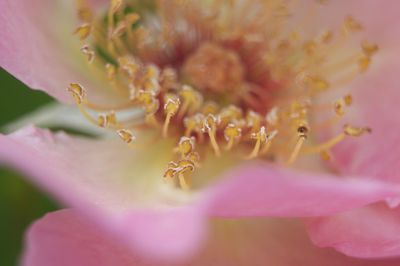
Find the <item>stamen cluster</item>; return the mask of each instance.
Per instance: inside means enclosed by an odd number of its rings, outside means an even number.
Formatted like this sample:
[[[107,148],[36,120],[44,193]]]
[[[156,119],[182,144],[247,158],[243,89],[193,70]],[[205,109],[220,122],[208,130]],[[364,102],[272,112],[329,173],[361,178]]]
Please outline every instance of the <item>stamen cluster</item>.
[[[181,187],[185,189],[190,187],[188,175],[201,165],[201,158],[209,156],[210,150],[217,156],[236,150],[243,159],[264,158],[293,164],[301,154],[321,154],[322,158],[329,159],[329,150],[347,136],[356,137],[371,131],[366,127],[355,127],[345,124],[341,133],[324,143],[315,144],[311,138],[316,132],[340,122],[353,100],[351,94],[347,94],[327,104],[317,102],[320,96],[340,87],[368,69],[373,56],[378,50],[378,46],[363,40],[358,51],[343,50],[364,27],[352,17],[346,17],[338,31],[324,30],[316,36],[306,38],[295,28],[288,28],[288,22],[293,11],[288,1],[216,1],[212,4],[193,1],[160,1],[153,6],[139,5],[133,1],[111,0],[106,16],[95,17],[92,10],[81,0],[77,11],[82,22],[75,32],[83,42],[81,51],[87,58],[88,63],[105,77],[114,91],[125,98],[127,102],[114,106],[103,106],[90,102],[85,89],[79,83],[71,83],[68,88],[84,116],[95,125],[115,131],[125,143],[135,147],[135,130],[157,129],[163,138],[173,138],[178,143],[174,153],[175,159],[168,164],[164,178],[178,178]],[[118,112],[131,109],[142,109],[142,115],[125,120],[118,119]],[[233,15],[241,11],[253,14],[253,19],[242,21]],[[322,112],[328,116],[323,122],[315,122],[316,116]],[[263,16],[257,16],[261,9]]]

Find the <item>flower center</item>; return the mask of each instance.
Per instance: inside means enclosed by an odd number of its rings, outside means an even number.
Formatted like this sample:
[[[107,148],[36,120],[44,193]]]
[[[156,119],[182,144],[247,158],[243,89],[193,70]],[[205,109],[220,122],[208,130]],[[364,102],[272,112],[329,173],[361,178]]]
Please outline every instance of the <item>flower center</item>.
[[[329,150],[346,137],[357,137],[371,131],[366,127],[355,127],[345,124],[342,131],[325,142],[317,143],[313,140],[318,132],[333,126],[341,121],[352,102],[352,95],[346,94],[327,103],[321,103],[321,99],[336,88],[340,87],[368,69],[373,55],[378,51],[377,45],[358,40],[356,36],[362,29],[362,25],[352,17],[346,17],[339,30],[323,30],[316,35],[308,36],[296,27],[300,23],[290,23],[290,14],[297,10],[282,0],[270,1],[216,1],[211,4],[194,1],[161,1],[153,5],[139,4],[135,1],[111,0],[107,15],[96,17],[83,0],[78,7],[78,14],[83,23],[75,30],[84,44],[81,50],[90,64],[106,78],[114,92],[125,97],[126,102],[115,106],[101,106],[90,101],[85,89],[79,84],[72,82],[68,88],[84,116],[95,125],[115,131],[123,141],[132,146],[136,144],[134,132],[140,130],[156,130],[165,138],[173,138],[178,145],[172,153],[175,157],[166,168],[164,178],[177,178],[182,189],[188,188],[190,174],[199,167],[202,159],[211,153],[221,157],[227,152],[235,151],[243,159],[270,159],[287,164],[293,164],[301,155],[320,154],[325,161],[329,159]],[[119,110],[139,109],[143,111],[142,115],[123,120],[119,116]],[[361,44],[360,50],[349,48],[354,41]],[[318,9],[320,4],[314,3]]]
[[[244,69],[239,57],[235,52],[213,43],[206,42],[201,44],[199,48],[192,54],[186,60],[183,67],[183,75],[187,77],[190,83],[199,90],[204,91],[208,91],[216,94],[229,93],[233,93],[240,88],[244,81]]]

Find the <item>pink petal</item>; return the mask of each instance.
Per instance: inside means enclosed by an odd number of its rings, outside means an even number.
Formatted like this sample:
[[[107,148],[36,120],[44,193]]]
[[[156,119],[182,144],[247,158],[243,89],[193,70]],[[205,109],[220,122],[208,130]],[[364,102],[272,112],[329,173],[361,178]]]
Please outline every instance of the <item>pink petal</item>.
[[[314,218],[307,221],[308,230],[312,240],[315,244],[321,247],[333,247],[337,250],[350,256],[365,258],[390,257],[395,256],[400,256],[400,222],[399,224],[400,213],[398,209],[394,210],[390,210],[385,206],[378,205],[367,207],[339,214],[329,217]]]
[[[400,193],[399,187],[373,180],[347,179],[326,175],[313,175],[276,168],[269,164],[251,165],[233,172],[227,176],[227,180],[219,183],[214,187],[189,197],[178,190],[168,190],[161,177],[169,158],[162,153],[169,153],[173,146],[169,144],[157,143],[157,149],[131,150],[120,141],[109,140],[103,141],[68,137],[62,133],[54,135],[47,131],[33,128],[27,128],[6,137],[0,135],[0,161],[20,169],[36,183],[50,192],[67,205],[77,207],[84,213],[122,239],[130,246],[145,253],[155,253],[159,256],[174,257],[193,252],[201,241],[204,233],[206,215],[211,215],[227,217],[256,216],[302,216],[325,215],[347,210],[382,200],[397,200]],[[212,178],[215,173],[206,170],[198,171],[198,178],[206,174],[205,178]],[[169,239],[178,238],[171,243]]]
[[[72,35],[74,28],[78,26],[76,19],[75,1],[33,0],[5,0],[0,2],[0,23],[1,27],[0,40],[0,66],[32,88],[43,90],[59,100],[65,102],[71,99],[65,88],[72,82],[80,82],[89,92],[96,91],[90,95],[100,101],[106,96],[110,99],[109,94],[102,84],[97,81],[94,75],[89,72],[84,57],[79,51],[80,47],[77,41],[77,37]]]
[[[0,135],[0,162],[20,169],[37,184],[50,192],[68,206],[76,206],[82,212],[123,240],[127,245],[139,250],[144,254],[156,254],[163,257],[171,258],[187,256],[196,249],[204,234],[205,222],[206,215],[204,205],[201,201],[197,202],[188,201],[180,191],[174,191],[172,197],[161,177],[165,166],[169,159],[161,153],[157,154],[153,152],[134,152],[120,141],[101,141],[75,138],[71,138],[63,134],[54,135],[47,131],[33,128],[28,128],[6,137]],[[184,200],[185,204],[178,204],[180,200]],[[160,182],[164,190],[160,190]],[[171,150],[161,146],[161,149]],[[171,242],[171,237],[177,240]]]
[[[216,216],[229,217],[252,216],[310,216],[327,215],[354,208],[382,200],[392,200],[399,199],[399,186],[394,186],[381,182],[359,177],[355,178],[334,176],[327,174],[313,174],[279,168],[269,164],[260,163],[234,171],[228,175],[229,179],[218,187],[212,202],[211,213]]]
[[[203,250],[186,263],[173,263],[166,261],[161,261],[156,258],[141,260],[137,252],[127,249],[106,232],[95,226],[88,221],[79,216],[72,210],[64,210],[49,214],[33,224],[28,233],[25,251],[22,262],[22,266],[52,266],[56,263],[60,266],[89,266],[93,265],[100,266],[126,266],[131,265],[140,266],[165,265],[174,266],[185,265],[210,266],[261,265],[288,266],[296,265],[301,266],[369,266],[398,265],[400,260],[364,260],[349,258],[331,250],[314,247],[309,241],[303,229],[299,223],[285,219],[214,220],[212,224],[212,233]],[[173,237],[170,242],[176,241]]]

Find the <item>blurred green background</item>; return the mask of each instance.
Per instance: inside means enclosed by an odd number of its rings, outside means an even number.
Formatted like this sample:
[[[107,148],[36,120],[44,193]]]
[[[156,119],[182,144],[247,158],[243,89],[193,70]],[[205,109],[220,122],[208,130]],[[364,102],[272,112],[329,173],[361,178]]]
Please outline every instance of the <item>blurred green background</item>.
[[[25,231],[32,222],[46,213],[57,209],[57,205],[53,202],[44,194],[39,191],[28,182],[27,179],[14,170],[0,166],[0,266],[18,265],[19,257],[23,247],[24,235]],[[0,69],[0,85],[1,89],[0,104],[0,132],[2,126],[35,109],[43,105],[52,101],[52,98],[42,92],[30,90],[29,88],[2,69]]]

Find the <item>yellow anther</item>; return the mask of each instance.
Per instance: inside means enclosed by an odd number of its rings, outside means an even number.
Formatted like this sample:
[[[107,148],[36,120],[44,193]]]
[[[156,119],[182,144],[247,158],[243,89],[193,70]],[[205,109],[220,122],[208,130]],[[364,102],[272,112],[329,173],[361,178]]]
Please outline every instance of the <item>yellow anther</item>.
[[[220,121],[219,121],[217,117],[216,118],[213,114],[209,114],[204,118],[203,122],[203,126],[202,131],[208,133],[210,139],[211,145],[214,151],[217,156],[220,156],[220,151],[216,138],[216,133],[217,127]]]
[[[187,137],[183,136],[185,137],[181,137],[179,142],[178,145],[178,149],[177,149],[183,157],[187,156],[188,155],[194,151],[195,147],[195,138],[193,137]]]
[[[379,48],[377,44],[370,43],[366,41],[363,41],[361,44],[362,49],[364,54],[368,57],[372,56],[373,55],[378,52]]]
[[[165,104],[164,105],[164,112],[166,116],[164,124],[162,133],[163,137],[167,137],[168,132],[168,128],[170,123],[171,118],[176,114],[178,110],[180,105],[180,101],[178,97],[168,97]]]
[[[74,34],[78,35],[80,39],[80,40],[84,40],[90,35],[91,31],[91,25],[87,23],[85,23],[79,26],[75,29]]]
[[[81,104],[84,99],[86,95],[84,88],[79,84],[77,83],[71,83],[67,89],[72,95],[75,101],[78,105]]]
[[[349,106],[353,103],[353,99],[351,94],[348,94],[343,97],[343,98],[346,105]]]
[[[130,130],[122,129],[120,130],[118,130],[117,133],[122,140],[126,143],[129,144],[133,142],[136,138]]]
[[[348,106],[352,104],[352,97],[351,95],[347,95],[341,98],[336,101],[335,100],[334,107],[335,112],[338,116],[342,116],[345,114],[344,109],[345,106]]]
[[[193,172],[195,168],[195,163],[190,160],[186,159],[175,162],[170,162],[167,169],[164,174],[165,179],[166,178],[172,178],[176,176],[178,176],[179,182],[180,187],[184,190],[189,190],[191,185],[187,178],[186,179],[185,174],[189,172]]]
[[[168,168],[164,173],[164,178],[172,178],[176,176],[177,170],[176,172],[175,168]]]
[[[344,30],[347,32],[358,32],[363,30],[363,27],[361,23],[357,21],[351,16],[347,16],[345,19],[344,24]]]
[[[200,132],[202,128],[203,124],[204,116],[203,114],[198,113],[190,117],[185,117],[184,122],[183,120],[186,129],[185,132],[185,136],[188,137],[190,136],[193,131]]]
[[[168,177],[172,178],[179,174],[184,174],[188,172],[193,172],[195,165],[193,161],[186,159],[184,159],[177,162],[175,162],[173,161],[168,164],[168,167],[165,173],[164,172],[164,177]]]
[[[158,67],[156,65],[150,64],[151,65],[147,65],[144,72],[144,79],[158,80],[160,75],[160,71]]]
[[[194,162],[188,159],[184,159],[179,161],[178,162],[177,164],[178,168],[178,172],[179,174],[183,174],[187,172],[193,172],[193,171],[195,167]]]
[[[217,104],[215,102],[211,101],[206,101],[208,102],[205,102],[201,109],[201,113],[206,114],[204,115],[213,114],[213,115],[217,114],[219,108]]]
[[[361,72],[363,72],[367,71],[370,65],[371,61],[370,57],[366,56],[363,56],[358,59],[358,65]]]
[[[134,77],[140,67],[138,63],[133,59],[128,57],[119,57],[118,59],[118,63],[121,69],[123,69],[130,77]]]
[[[344,124],[344,133],[349,136],[356,137],[358,137],[364,135],[366,133],[371,133],[372,130],[368,127],[354,127],[346,124],[345,126]]]
[[[115,125],[117,121],[116,116],[114,112],[111,112],[113,113],[99,115],[98,120],[98,125],[105,128],[109,126],[110,125]]]
[[[203,126],[202,130],[205,132],[216,131],[217,127],[219,123],[220,122],[218,118],[212,114],[208,114],[204,119],[203,122]]]
[[[150,105],[154,103],[154,98],[155,96],[153,92],[149,91],[148,91],[141,90],[137,91],[135,96],[134,99],[136,100],[145,107]]]
[[[317,48],[317,46],[315,42],[313,41],[307,41],[303,46],[303,50],[309,55],[313,55],[315,52]]]
[[[179,108],[180,104],[180,99],[177,97],[167,97],[166,102],[164,106],[164,110],[166,115],[171,115],[171,116],[175,115]]]
[[[178,117],[182,117],[187,111],[192,112],[193,112],[199,109],[203,102],[203,98],[202,94],[195,90],[190,86],[186,85],[183,85],[181,90],[179,91],[179,95],[182,99],[183,103],[183,105],[178,116]]]
[[[323,77],[313,76],[306,76],[304,79],[305,84],[309,86],[312,89],[318,91],[323,91],[329,88],[330,85],[329,85],[328,81],[322,78]]]
[[[87,56],[88,63],[91,64],[94,60],[95,56],[95,52],[93,50],[92,51],[88,45],[84,45],[80,50],[81,50],[81,52]]]
[[[331,154],[326,150],[322,151],[321,150],[320,155],[321,159],[325,161],[330,161],[331,159]]]
[[[220,122],[220,123],[222,127],[234,120],[238,120],[242,118],[243,117],[243,113],[242,109],[234,105],[230,105],[222,109],[218,115]]]
[[[242,131],[240,127],[233,123],[229,123],[225,129],[224,132],[224,136],[226,140],[228,143],[226,147],[227,150],[230,150],[233,146],[234,144],[241,136]]]
[[[144,104],[144,107],[147,115],[148,114],[154,114],[159,110],[160,104],[158,99],[154,98],[152,98],[151,102],[146,104],[145,106]]]
[[[109,80],[111,81],[115,79],[116,73],[116,69],[115,65],[109,63],[108,62],[105,66],[106,71],[108,80]]]

